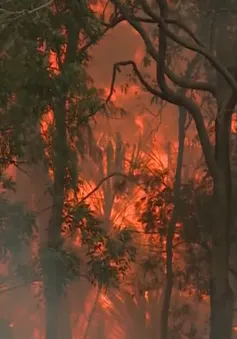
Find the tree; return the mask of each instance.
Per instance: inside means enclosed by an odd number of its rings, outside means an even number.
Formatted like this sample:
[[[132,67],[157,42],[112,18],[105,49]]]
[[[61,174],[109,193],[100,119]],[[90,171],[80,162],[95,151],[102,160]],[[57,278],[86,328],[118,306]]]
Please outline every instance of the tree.
[[[7,24],[8,23],[16,20],[20,18],[25,15],[33,15],[39,11],[44,9],[51,6],[50,5],[54,2],[52,0],[48,1],[43,1],[40,5],[39,2],[25,1],[21,2],[21,4],[15,1],[7,1],[1,0],[0,5],[1,5],[0,16],[0,22],[2,26]]]
[[[186,293],[197,300],[209,295],[209,279],[210,255],[209,251],[210,233],[210,212],[208,213],[211,201],[207,188],[207,182],[198,183],[195,178],[191,178],[189,182],[180,184],[178,207],[178,211],[175,212],[177,197],[172,189],[176,178],[170,172],[158,173],[158,177],[155,181],[155,175],[145,187],[145,193],[139,204],[139,211],[142,211],[141,216],[141,221],[144,227],[145,232],[148,236],[156,238],[156,242],[149,246],[148,253],[151,252],[144,264],[143,269],[146,273],[148,277],[156,272],[157,276],[161,279],[161,271],[164,281],[164,287],[161,295],[156,302],[160,299],[162,307],[161,311],[160,334],[166,334],[172,337],[172,333],[175,333],[175,337],[182,337],[183,317],[183,313],[190,313],[185,322],[190,322],[191,318],[191,312],[190,303],[185,296]],[[171,247],[168,254],[172,253],[172,258],[167,258],[167,241]],[[196,329],[197,336],[202,334],[203,324]],[[171,261],[169,275],[167,276],[167,260]],[[149,285],[148,280],[147,285],[154,289],[158,289],[158,283]],[[170,239],[170,227],[173,226],[172,232],[172,242]],[[174,226],[170,221],[174,222],[174,212],[177,213]],[[182,292],[183,296],[177,296],[178,292]],[[152,295],[151,302],[155,301],[154,295]],[[159,313],[156,311],[155,315],[157,319]],[[174,297],[171,299],[171,292]]]
[[[117,10],[118,17],[122,20],[126,20],[140,35],[144,42],[147,52],[156,65],[157,72],[155,87],[143,77],[136,64],[131,60],[117,63],[114,67],[115,73],[121,66],[130,65],[146,90],[154,95],[172,104],[183,107],[190,113],[195,123],[207,166],[212,176],[213,182],[212,251],[211,274],[211,305],[210,338],[230,338],[232,332],[233,304],[234,296],[229,284],[228,263],[230,246],[229,242],[232,216],[231,211],[231,189],[230,150],[229,144],[230,134],[230,123],[236,102],[236,95],[237,85],[235,77],[236,67],[235,60],[234,39],[229,39],[231,34],[226,21],[219,23],[216,31],[221,38],[216,43],[212,50],[195,35],[194,31],[185,24],[184,18],[186,2],[182,8],[176,7],[176,11],[169,7],[165,0],[156,1],[156,10],[153,9],[149,2],[144,0],[120,2],[119,0],[110,0]],[[191,75],[188,80],[177,74],[175,69],[167,65],[169,46],[170,42],[174,42],[181,48],[188,49],[191,60],[193,53],[202,55],[204,68],[208,62],[211,67],[209,71],[213,77],[206,76],[207,81],[202,79],[194,81]],[[202,113],[197,101],[189,96],[190,90],[209,92],[216,100],[215,139],[214,145],[215,153],[207,131]],[[159,30],[159,46],[158,50],[144,26],[147,23],[153,24]],[[190,5],[192,13],[197,13],[197,20],[202,16],[202,12],[201,1]],[[223,3],[212,2],[207,10],[221,11]],[[221,46],[223,35],[228,42],[228,49],[224,50]],[[175,90],[176,86],[189,89],[186,95]],[[226,2],[224,7],[228,10],[233,10],[230,4]]]
[[[112,238],[107,235],[85,201],[86,197],[80,200],[78,193],[80,182],[78,164],[80,158],[78,146],[81,140],[83,126],[89,127],[88,120],[102,108],[102,101],[87,74],[88,48],[98,41],[104,31],[101,22],[90,9],[86,1],[74,2],[76,1],[65,2],[55,1],[54,6],[39,16],[24,15],[17,26],[16,38],[6,49],[3,45],[3,53],[0,59],[3,78],[1,97],[1,136],[4,143],[1,143],[1,154],[6,161],[6,166],[15,159],[24,161],[27,170],[41,166],[48,182],[50,219],[46,227],[46,238],[40,245],[39,261],[34,267],[38,277],[43,280],[46,309],[46,338],[58,338],[58,316],[65,287],[71,279],[81,274],[81,260],[72,250],[65,249],[65,232],[71,239],[77,229],[80,234],[82,243],[86,248],[84,252],[86,271],[85,275],[94,283],[107,286],[112,281],[115,285],[118,277],[128,265],[129,258],[135,255],[128,245],[131,239],[126,229],[119,232]],[[51,120],[45,131],[41,129],[44,117],[51,114]],[[70,337],[70,332],[64,336]]]

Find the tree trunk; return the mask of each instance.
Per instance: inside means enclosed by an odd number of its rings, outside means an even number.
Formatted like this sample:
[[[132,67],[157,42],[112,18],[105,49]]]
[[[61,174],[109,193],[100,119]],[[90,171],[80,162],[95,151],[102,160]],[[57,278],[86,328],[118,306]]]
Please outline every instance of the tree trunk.
[[[168,339],[168,331],[169,327],[168,323],[169,319],[169,312],[172,292],[173,284],[173,238],[178,216],[179,202],[180,195],[181,179],[183,160],[184,149],[185,131],[185,127],[186,113],[183,108],[179,108],[179,144],[177,160],[175,179],[174,186],[174,207],[170,222],[168,226],[168,230],[166,242],[166,253],[167,257],[166,262],[166,279],[164,293],[164,297],[161,312],[161,319],[160,338],[164,339]]]
[[[53,150],[53,159],[54,175],[52,189],[52,206],[51,217],[48,229],[48,239],[46,249],[48,253],[42,264],[44,279],[44,286],[45,304],[46,310],[45,315],[46,319],[46,339],[58,339],[58,322],[61,303],[61,297],[64,289],[63,282],[65,278],[62,274],[64,272],[62,258],[60,258],[60,253],[62,244],[61,235],[61,227],[63,220],[63,216],[64,196],[68,153],[67,150],[66,125],[65,120],[65,97],[54,107],[55,128],[52,152]]]
[[[218,172],[218,177],[214,179],[213,211],[212,240],[211,280],[211,300],[210,339],[223,339],[221,338],[231,339],[232,335],[233,307],[234,303],[233,292],[230,287],[229,280],[229,258],[230,244],[229,239],[231,227],[231,200],[232,196],[231,191],[230,149],[230,138],[229,134],[230,128],[230,116],[227,111],[228,105],[222,110],[220,109],[217,115],[215,128],[216,136],[216,143],[215,155]]]
[[[58,337],[58,328],[59,312],[61,301],[61,296],[59,291],[57,291],[56,284],[54,278],[57,274],[53,275],[51,271],[51,274],[48,274],[48,278],[47,283],[45,281],[44,284],[45,308],[45,339],[57,339]]]
[[[220,339],[224,338],[229,339],[232,337],[232,324],[233,314],[234,296],[229,284],[228,271],[228,259],[229,253],[228,234],[226,230],[229,228],[228,222],[228,213],[226,201],[226,197],[223,193],[223,189],[220,187],[216,187],[215,212],[215,225],[213,226],[212,239],[212,255],[211,268],[212,272],[211,289],[211,304],[210,339]]]
[[[59,321],[59,333],[58,338],[61,339],[71,339],[72,337],[72,328],[71,324],[70,309],[71,311],[68,293],[64,293],[64,295],[61,299],[61,309]]]
[[[60,95],[55,98],[53,107],[55,127],[52,144],[52,157],[54,177],[52,191],[52,212],[48,230],[48,242],[47,247],[56,255],[54,259],[52,255],[44,273],[44,284],[46,304],[46,335],[45,339],[58,339],[58,327],[59,311],[61,303],[61,299],[65,286],[65,281],[63,263],[58,256],[62,248],[61,229],[63,218],[63,212],[66,186],[67,174],[69,159],[68,160],[69,153],[67,135],[67,129],[66,118],[67,112],[66,107],[67,97],[70,86],[64,79],[65,76],[64,71],[68,66],[76,61],[78,46],[79,28],[75,26],[74,20],[67,22],[66,26],[67,32],[67,48],[64,63],[61,59],[60,52],[57,56],[59,61],[60,75],[58,76],[63,78],[59,80],[61,84],[60,91]],[[66,337],[70,338],[72,334],[68,333]],[[66,322],[70,325],[70,319]],[[68,311],[66,316],[70,317]]]
[[[100,297],[101,289],[98,287],[94,302],[92,308],[88,317],[88,320],[85,332],[83,336],[83,339],[87,339],[90,331],[91,326],[95,313],[98,303],[99,297]]]

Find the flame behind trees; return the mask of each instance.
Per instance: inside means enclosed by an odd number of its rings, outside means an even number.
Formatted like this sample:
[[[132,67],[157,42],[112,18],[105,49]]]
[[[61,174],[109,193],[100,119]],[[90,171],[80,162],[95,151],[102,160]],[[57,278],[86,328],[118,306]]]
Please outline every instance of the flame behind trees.
[[[40,265],[38,260],[34,266],[38,279],[43,280],[46,308],[46,338],[57,338],[57,319],[61,304],[60,300],[68,282],[80,274],[79,270],[80,266],[78,257],[63,248],[64,242],[62,235],[62,228],[66,224],[72,235],[76,228],[80,230],[82,243],[88,245],[87,254],[89,277],[95,284],[98,280],[101,285],[110,283],[110,278],[116,278],[118,269],[120,274],[126,270],[127,261],[134,257],[132,249],[125,247],[130,241],[130,235],[124,230],[118,233],[116,239],[111,239],[91,212],[88,205],[78,200],[76,195],[73,204],[68,199],[72,192],[77,193],[78,189],[78,155],[79,151],[76,147],[80,126],[87,123],[89,118],[100,109],[102,104],[94,88],[89,86],[86,72],[87,48],[97,41],[100,36],[100,24],[84,1],[77,4],[73,2],[65,4],[56,2],[54,11],[48,11],[44,21],[38,20],[34,21],[27,16],[18,32],[17,39],[1,57],[1,70],[4,76],[3,85],[4,90],[1,94],[1,109],[2,123],[1,130],[4,143],[1,143],[1,153],[9,155],[5,164],[6,168],[14,157],[23,158],[28,169],[34,164],[45,166],[45,177],[51,171],[50,191],[51,195],[50,218],[47,230],[47,238],[40,250]],[[43,139],[39,126],[42,117],[51,110],[51,125]],[[57,55],[57,72],[47,64],[52,51]],[[83,47],[77,45],[81,37],[80,32],[86,36]],[[15,62],[23,67],[13,67]],[[85,19],[82,27],[80,18]],[[61,29],[66,26],[66,33]],[[120,246],[115,248],[115,243]]]
[[[203,2],[187,3],[179,3],[174,12],[166,0],[159,0],[153,7],[148,1],[142,0],[131,2],[115,0],[110,0],[115,7],[117,14],[121,20],[126,20],[140,35],[146,47],[147,53],[156,66],[156,79],[154,83],[149,82],[141,73],[133,60],[124,61],[116,63],[114,67],[115,71],[120,70],[122,66],[131,65],[134,73],[147,91],[168,102],[185,108],[191,115],[195,123],[208,169],[212,176],[214,187],[212,210],[213,211],[212,226],[211,299],[211,314],[210,339],[231,338],[232,332],[233,308],[234,297],[229,280],[229,254],[230,248],[229,239],[232,220],[232,205],[230,159],[230,122],[236,103],[236,95],[237,85],[235,77],[236,69],[236,39],[233,33],[235,26],[234,20],[229,21],[231,11],[235,9],[229,2],[225,3],[225,13],[215,26],[216,41],[211,38],[211,49],[203,36],[203,11],[212,11],[216,14],[222,12],[223,2],[211,2],[208,7],[203,6]],[[190,57],[189,62],[197,53],[202,60],[204,75],[199,81],[193,79],[192,74],[186,79],[181,75],[177,75],[175,66],[170,62],[170,53],[173,43],[183,51],[188,50]],[[216,113],[215,118],[215,152],[213,152],[212,141],[209,136],[199,104],[196,100],[189,96],[190,91],[183,93],[177,90],[178,87],[211,93],[215,100]],[[153,24],[158,33],[159,48],[144,27],[146,23]],[[184,18],[190,21],[190,16],[194,21],[191,29],[184,22]],[[228,48],[224,50],[222,44],[225,38],[228,42]],[[213,34],[213,29],[208,28]],[[187,55],[183,52],[183,56]]]
[[[73,17],[77,8],[69,8],[70,16],[64,5],[61,1],[59,8],[48,21],[34,25],[23,34],[23,38],[8,50],[8,54],[1,58],[1,67],[9,73],[3,77],[6,91],[2,105],[3,128],[11,126],[3,131],[12,151],[11,156],[20,156],[20,151],[27,149],[28,161],[36,160],[35,155],[30,153],[33,141],[40,140],[35,137],[36,126],[45,112],[52,108],[52,122],[48,137],[37,144],[41,151],[37,150],[47,166],[46,174],[51,169],[51,187],[53,199],[51,225],[49,243],[57,257],[54,263],[60,265],[58,273],[62,274],[61,258],[71,265],[73,257],[57,245],[57,240],[64,241],[62,230],[73,236],[78,231],[81,243],[89,244],[89,255],[93,256],[90,265],[93,280],[108,284],[108,276],[120,280],[124,273],[122,269],[117,275],[117,268],[121,265],[126,270],[135,253],[133,247],[123,247],[131,241],[131,233],[119,226],[131,222],[131,218],[126,218],[128,214],[115,216],[124,209],[128,201],[132,205],[130,193],[136,198],[135,185],[144,186],[147,196],[143,202],[147,211],[143,215],[146,224],[145,232],[157,226],[156,235],[140,235],[141,227],[133,230],[133,240],[138,246],[144,242],[151,248],[163,252],[166,241],[161,241],[167,234],[167,225],[170,221],[169,216],[174,204],[172,192],[172,180],[166,173],[156,169],[152,175],[139,165],[140,153],[135,148],[126,153],[120,136],[106,140],[103,152],[98,145],[93,149],[94,164],[93,175],[98,183],[101,177],[104,181],[94,195],[90,194],[88,200],[95,211],[98,204],[93,199],[98,193],[101,205],[98,212],[103,219],[103,229],[84,201],[80,200],[78,188],[82,186],[78,176],[78,162],[83,156],[78,147],[81,140],[77,133],[82,124],[86,125],[90,116],[100,107],[95,90],[87,88],[88,82],[79,57],[80,69],[73,67],[68,53],[71,42],[77,40],[78,21]],[[140,73],[134,62],[122,62],[120,66],[131,65],[144,86],[153,94],[178,105],[186,106],[195,119],[202,145],[210,149],[203,120],[197,107],[200,103],[199,96],[191,97],[192,91],[186,91],[187,97],[175,92],[175,86],[167,90],[162,67],[164,60],[160,55],[165,44],[164,34],[160,42],[158,63],[153,48],[147,50],[158,65],[158,82],[161,88],[149,86]],[[200,238],[196,224],[196,206],[193,202],[193,187],[188,185],[182,188],[182,210],[184,214],[179,222],[183,222],[182,235],[190,252],[192,247],[189,243]],[[145,34],[136,23],[143,20],[135,18],[136,13],[123,11],[126,2],[112,1],[116,6],[117,22],[126,19],[149,44]],[[147,308],[147,303],[154,311],[159,295],[157,291],[149,291],[148,286],[140,286],[140,280],[135,289],[142,290],[140,304]],[[90,25],[86,25],[83,34],[90,33],[83,45],[80,56],[84,59],[85,47],[96,42],[101,35],[101,30],[95,34],[98,22],[94,26],[91,13],[88,14]],[[214,94],[213,88],[202,81],[191,85],[184,79],[178,79],[166,68],[166,75],[182,86],[191,87],[196,90],[204,88]],[[148,12],[150,23],[159,24],[162,32],[174,37],[166,26],[170,23],[168,18],[165,22],[156,14]],[[57,72],[53,70],[49,75],[48,58],[53,49],[58,61]],[[144,327],[155,318],[140,308],[139,322],[142,316]],[[212,156],[206,150],[205,155],[211,172],[216,180]],[[214,57],[201,49],[201,53],[208,57],[216,67],[220,68]],[[55,319],[56,309],[48,326],[56,333]],[[228,72],[222,72],[231,85],[236,85]],[[147,254],[145,245],[139,249],[139,259]],[[126,172],[120,176],[114,175],[104,180],[113,171]],[[46,40],[46,49],[39,51],[39,44]],[[127,301],[132,309],[139,299],[137,295],[131,306],[131,299]],[[52,279],[53,271],[47,268],[43,273],[47,279],[46,270]],[[69,25],[66,29],[67,34],[61,30],[63,24]],[[54,281],[59,287],[63,289],[62,281]],[[6,153],[6,143],[1,145],[2,151]],[[21,69],[16,68],[16,61],[23,65]],[[152,216],[155,222],[147,222],[148,217]],[[139,5],[146,6],[146,2],[140,0]],[[135,267],[129,279],[134,279]],[[184,213],[191,208],[191,216]],[[116,238],[111,237],[112,233],[117,231]],[[166,256],[160,255],[161,264]],[[57,13],[60,13],[60,20],[56,21]],[[136,192],[139,198],[141,192],[141,188]],[[50,31],[53,25],[57,33]],[[115,224],[119,230],[111,230]],[[116,64],[115,71],[119,69],[119,64]],[[76,55],[78,46],[74,44]],[[45,258],[49,262],[49,252]],[[91,177],[85,179],[92,183]],[[138,122],[142,132],[142,123]],[[69,94],[74,97],[71,101]],[[46,31],[51,34],[45,36]],[[130,213],[134,217],[134,210]],[[87,191],[82,189],[82,194]],[[11,55],[15,55],[14,61]],[[42,39],[38,40],[39,34]],[[174,242],[179,240],[175,237]],[[25,82],[20,82],[24,78]]]

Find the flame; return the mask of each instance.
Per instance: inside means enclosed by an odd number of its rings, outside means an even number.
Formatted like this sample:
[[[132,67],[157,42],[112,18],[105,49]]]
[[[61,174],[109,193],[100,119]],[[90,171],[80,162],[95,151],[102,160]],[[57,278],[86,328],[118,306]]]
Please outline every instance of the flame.
[[[97,1],[95,2],[91,2],[89,5],[90,9],[95,13],[98,14],[102,14],[104,10],[105,6],[103,5],[106,5],[100,2],[102,1]]]
[[[135,53],[134,58],[134,59],[136,63],[136,64],[140,64],[142,61],[144,57],[144,53],[143,49],[139,48],[138,48]]]
[[[231,131],[233,134],[237,134],[237,113],[234,113],[232,116],[231,127]]]
[[[135,122],[138,127],[139,127],[141,135],[142,134],[144,133],[144,127],[143,120],[141,116],[136,116],[135,118]]]
[[[109,295],[107,295],[103,293],[101,293],[100,296],[99,300],[101,304],[103,309],[107,310],[111,310],[113,309],[113,305],[111,301],[108,296]]]
[[[111,225],[119,227],[123,227],[128,224],[133,225],[136,231],[140,232],[144,229],[141,224],[137,219],[136,202],[141,199],[144,193],[141,187],[131,184],[125,194],[117,194],[112,207],[110,217]],[[169,167],[169,157],[166,150],[161,145],[161,137],[152,146],[152,155],[148,155],[143,149],[140,153],[140,157],[147,162],[150,170],[163,169]],[[92,310],[95,299],[96,293],[95,289],[90,289],[84,305],[85,314],[80,316],[79,322],[81,327],[76,329],[76,338],[81,338],[80,333],[84,333],[84,329],[87,323],[88,316]],[[86,200],[92,209],[98,216],[103,216],[104,212],[103,207],[106,196],[103,191],[103,185],[99,189]],[[130,85],[126,96],[119,86],[115,86],[115,91],[112,96],[111,101],[117,104],[122,102],[122,100],[130,100],[134,95],[141,92],[140,86],[136,85]],[[157,235],[152,237],[139,233],[139,236],[134,236],[135,241],[139,244],[139,250],[142,255],[148,253],[148,249],[145,247],[148,243],[155,247],[160,239]],[[85,179],[85,183],[78,194],[77,198],[79,200],[87,195],[96,188],[98,181],[98,176],[90,176],[90,179]],[[53,111],[49,108],[47,112],[43,115],[41,122],[41,132],[42,136],[46,141],[49,126],[53,125],[54,116]],[[99,306],[108,313],[115,309],[115,305],[109,295],[101,292],[99,296]],[[59,64],[56,53],[50,50],[48,70],[56,76],[60,73]],[[142,137],[145,131],[145,123],[144,118],[140,116],[135,116],[135,123]],[[100,2],[90,4],[90,8],[97,13],[101,14],[104,8]],[[132,156],[132,150],[127,148],[125,156],[128,160],[124,168],[125,173],[129,173],[129,162]],[[138,48],[135,53],[134,59],[138,63],[142,62],[143,53],[142,49]],[[123,290],[123,284],[120,292],[116,294],[117,299],[126,307],[127,305],[124,297]],[[81,241],[80,234],[77,234],[73,240],[73,246],[77,247],[81,247]],[[134,283],[133,276],[136,272],[136,268],[134,264],[130,273],[127,277],[127,281]],[[152,301],[151,293],[146,289],[143,296],[147,304]],[[97,145],[100,146],[101,151],[105,154],[105,147],[100,142],[103,136],[103,132],[101,132],[97,141]],[[33,294],[37,295],[42,286],[36,283],[32,285]],[[35,327],[33,335],[34,339],[43,338],[39,329]],[[146,310],[145,314],[146,322],[150,322],[152,318],[152,313]],[[139,303],[139,297],[135,297],[134,302],[138,310],[141,306]],[[46,48],[45,42],[38,48],[39,52],[44,52]],[[61,53],[62,61],[65,56],[66,46],[63,46]],[[103,168],[106,175],[107,161],[103,158]],[[68,201],[73,202],[73,198],[72,193],[68,192]],[[201,102],[200,96],[195,92],[195,101]],[[232,131],[236,133],[236,119],[233,123]],[[110,92],[110,87],[105,87],[105,93],[107,96]],[[182,292],[182,295],[188,298],[190,294]],[[137,36],[138,34],[136,30],[132,29],[132,33]],[[177,152],[177,143],[172,151]],[[115,334],[110,333],[110,338],[115,338]],[[165,247],[165,239],[161,245]],[[139,173],[139,170],[134,170],[134,173]],[[121,25],[128,25],[124,21]],[[237,327],[233,327],[234,331],[237,331]],[[53,179],[53,173],[49,174]],[[165,253],[162,254],[163,258],[165,258]],[[156,291],[157,295],[162,292]],[[205,295],[204,298],[209,299]],[[122,339],[122,335],[118,338]],[[46,150],[47,156],[49,156]]]

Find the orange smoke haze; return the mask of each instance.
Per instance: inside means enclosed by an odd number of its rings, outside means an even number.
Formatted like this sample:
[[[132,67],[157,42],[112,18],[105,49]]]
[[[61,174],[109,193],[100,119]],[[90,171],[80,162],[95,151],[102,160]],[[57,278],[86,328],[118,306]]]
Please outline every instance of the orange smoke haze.
[[[125,66],[117,78],[111,101],[118,107],[123,107],[127,112],[126,116],[120,119],[113,118],[109,119],[96,116],[96,124],[91,123],[98,147],[103,153],[103,168],[105,175],[111,174],[106,172],[108,164],[105,151],[109,140],[115,148],[115,135],[119,132],[122,137],[126,160],[123,170],[127,176],[131,171],[131,160],[138,161],[142,159],[148,165],[150,170],[165,169],[177,158],[177,109],[172,106],[165,107],[160,115],[158,104],[151,105],[151,96],[141,90],[140,84],[130,84],[126,92],[122,87],[128,80],[128,75],[131,70]],[[117,27],[108,32],[101,42],[91,49],[92,59],[89,66],[89,71],[98,89],[104,89],[106,96],[110,93],[112,71],[114,63],[123,60],[134,60],[144,70],[141,65],[144,55],[144,47],[138,34],[127,24],[123,22]],[[121,331],[121,325],[111,316],[116,309],[111,295],[92,287],[84,282],[76,283],[69,292],[70,306],[72,310],[71,319],[73,330],[73,339],[83,339],[92,313],[96,324],[104,319],[104,325],[109,339],[121,339],[126,338]],[[140,185],[128,183],[121,195],[116,194],[114,185],[109,192],[114,198],[109,217],[111,232],[114,226],[121,228],[125,226],[132,225],[138,233],[144,230],[137,217],[136,203],[143,197],[144,192]],[[81,166],[82,170],[81,176],[85,180],[85,184],[80,189],[78,200],[82,199],[94,189],[102,178],[101,174],[98,169],[98,165],[90,159],[85,159]],[[12,313],[8,310],[9,316],[12,320],[12,327],[22,329],[28,313],[37,312],[33,297],[26,301],[29,291],[24,289],[22,295],[21,305],[27,304],[24,314],[21,307]],[[106,219],[104,204],[106,198],[103,184],[99,189],[85,201],[99,217]],[[40,313],[40,317],[32,315],[30,322],[34,328],[31,337],[35,339],[44,339],[42,321],[43,317]],[[45,141],[47,140],[49,126],[53,124],[54,115],[50,108],[41,119],[41,134]],[[60,71],[55,53],[51,51],[49,58],[49,70],[51,74],[58,75]],[[99,14],[103,13],[105,1],[90,4],[92,10]],[[147,245],[151,239],[139,234],[139,238],[134,237],[135,241]],[[43,287],[39,284],[33,284],[31,294],[35,297]],[[79,233],[73,239],[73,247],[80,248],[82,243]],[[143,296],[147,304],[152,302],[150,292],[145,290]],[[97,325],[92,324],[89,332],[88,339],[97,331]],[[122,292],[115,295],[126,308],[126,303]],[[146,323],[151,323],[152,311],[145,311]],[[133,267],[128,278],[132,280],[137,268]],[[137,158],[131,159],[134,154],[133,145],[137,146]],[[138,310],[140,298],[136,297],[134,302]],[[140,257],[146,252],[145,248],[139,248]],[[0,267],[0,273],[4,275],[7,267]],[[168,143],[172,143],[171,153],[168,154]],[[152,67],[148,70],[153,77],[154,68]],[[38,51],[43,51],[46,46],[40,46]],[[236,131],[236,120],[232,127]],[[195,99],[199,102],[200,97],[196,95]],[[157,237],[153,237],[154,243],[157,242]],[[80,290],[84,291],[77,299]],[[49,172],[52,180],[54,174]],[[67,198],[73,200],[69,193]],[[130,287],[122,287],[127,291]],[[62,55],[66,54],[64,48]],[[152,114],[147,112],[147,108]]]

